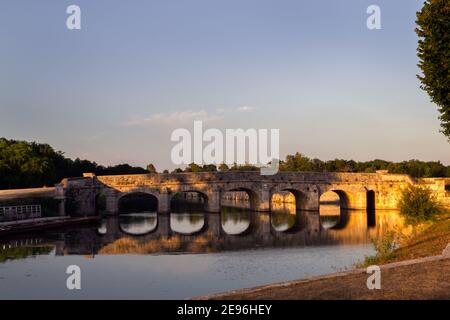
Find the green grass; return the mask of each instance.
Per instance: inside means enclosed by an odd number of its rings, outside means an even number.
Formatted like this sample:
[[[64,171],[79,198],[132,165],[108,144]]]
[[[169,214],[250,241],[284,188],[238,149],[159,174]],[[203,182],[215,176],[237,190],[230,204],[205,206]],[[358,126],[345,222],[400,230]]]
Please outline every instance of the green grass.
[[[359,267],[366,267],[370,265],[376,265],[431,256],[440,255],[450,241],[450,210],[446,210],[434,216],[433,220],[416,227],[416,232],[406,239],[402,239],[399,233],[388,234],[380,240],[374,242],[375,248],[377,252],[375,256],[366,257],[364,262],[356,266]],[[401,246],[398,242],[402,242]]]

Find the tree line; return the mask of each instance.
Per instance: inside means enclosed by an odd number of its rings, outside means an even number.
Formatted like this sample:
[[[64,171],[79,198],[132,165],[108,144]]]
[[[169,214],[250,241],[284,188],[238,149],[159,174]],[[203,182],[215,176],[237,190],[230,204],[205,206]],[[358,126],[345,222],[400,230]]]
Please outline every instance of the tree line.
[[[374,173],[378,170],[386,170],[390,173],[407,174],[417,178],[428,177],[450,177],[450,166],[446,166],[438,161],[431,161],[427,162],[418,160],[412,160],[400,162],[392,162],[378,159],[369,161],[361,162],[350,160],[337,159],[325,161],[316,158],[312,159],[300,153],[292,155],[288,155],[285,160],[280,161],[279,170],[284,171],[297,172],[302,171],[325,172],[357,172]],[[199,172],[222,171],[254,171],[259,170],[259,167],[250,164],[240,165],[235,164],[231,166],[224,164],[218,166],[212,165],[201,166],[196,164],[190,164],[185,170],[177,169],[172,172]]]
[[[133,167],[127,164],[121,164],[114,166],[105,167],[89,160],[82,160],[78,158],[74,160],[65,157],[63,152],[54,150],[50,145],[33,142],[10,140],[4,138],[0,138],[0,189],[22,188],[48,186],[52,186],[66,177],[80,177],[85,172],[92,172],[98,175],[133,174],[147,173],[147,170],[139,167]]]
[[[52,186],[67,177],[79,177],[87,171],[98,175],[110,175],[156,173],[157,171],[153,164],[149,164],[146,169],[125,164],[105,167],[89,160],[82,160],[78,158],[74,160],[65,157],[63,152],[54,150],[50,145],[24,141],[10,140],[0,137],[0,189],[22,188],[48,186]],[[288,155],[285,160],[280,161],[280,171],[350,172],[374,172],[378,170],[387,170],[391,173],[409,174],[414,177],[450,177],[450,166],[446,166],[438,161],[427,162],[416,160],[412,160],[400,162],[393,162],[382,160],[375,160],[363,162],[338,159],[326,161],[309,158],[299,153]],[[243,171],[258,171],[258,167],[250,164],[240,165],[235,164],[231,165],[222,164],[218,166],[212,164],[200,165],[192,163],[183,169],[177,168],[171,173],[190,172]],[[170,173],[167,169],[162,173]]]

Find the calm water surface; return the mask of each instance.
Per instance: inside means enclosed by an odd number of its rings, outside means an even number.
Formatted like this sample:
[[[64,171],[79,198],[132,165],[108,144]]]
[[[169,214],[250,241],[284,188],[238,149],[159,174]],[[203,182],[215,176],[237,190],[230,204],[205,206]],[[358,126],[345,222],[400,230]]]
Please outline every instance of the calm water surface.
[[[338,206],[324,206],[320,213],[297,212],[288,205],[281,205],[269,214],[252,212],[242,208],[224,207],[221,214],[207,214],[200,212],[179,212],[166,215],[158,215],[152,212],[127,214],[103,219],[99,225],[87,226],[23,236],[0,238],[0,299],[26,298],[59,299],[97,298],[114,299],[180,299],[276,282],[303,278],[345,270],[374,252],[371,239],[380,237],[386,232],[395,228],[403,228],[402,220],[395,211],[379,211],[369,214],[362,211],[341,211]],[[66,289],[66,268],[70,265],[78,265],[81,269],[81,290],[70,291]]]

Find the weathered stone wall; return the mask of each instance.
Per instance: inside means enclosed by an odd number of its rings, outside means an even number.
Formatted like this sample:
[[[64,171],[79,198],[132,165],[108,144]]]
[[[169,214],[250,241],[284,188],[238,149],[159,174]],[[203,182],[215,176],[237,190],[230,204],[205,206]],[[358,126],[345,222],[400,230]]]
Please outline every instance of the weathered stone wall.
[[[158,199],[158,212],[168,212],[170,208],[170,201],[174,194],[181,192],[200,192],[206,200],[206,209],[211,212],[220,212],[221,202],[225,194],[234,191],[236,195],[246,191],[252,209],[259,211],[270,211],[272,201],[293,201],[293,195],[298,209],[318,211],[320,203],[320,196],[332,190],[339,195],[342,208],[353,209],[366,209],[368,205],[367,201],[369,190],[374,193],[375,208],[380,209],[396,209],[402,190],[411,184],[419,184],[429,187],[442,202],[448,205],[450,198],[444,189],[449,179],[424,179],[416,180],[406,175],[380,173],[347,173],[281,172],[272,176],[263,176],[256,172],[211,172],[205,173],[156,174],[111,176],[87,176],[83,178],[71,179],[64,179],[57,187],[58,198],[66,200],[66,207],[71,204],[77,214],[95,214],[96,199],[100,194],[105,197],[107,213],[117,213],[120,198],[128,194],[140,192],[150,194]]]

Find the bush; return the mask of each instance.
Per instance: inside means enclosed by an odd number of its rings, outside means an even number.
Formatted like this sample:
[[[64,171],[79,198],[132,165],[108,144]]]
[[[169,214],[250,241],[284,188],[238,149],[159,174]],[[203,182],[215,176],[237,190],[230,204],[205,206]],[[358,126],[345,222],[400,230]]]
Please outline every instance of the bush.
[[[416,186],[410,186],[402,191],[402,197],[399,203],[399,208],[400,212],[405,218],[405,222],[408,224],[415,224],[428,221],[433,220],[437,214],[442,210],[438,202],[433,196],[430,190],[427,188]]]
[[[382,263],[389,260],[394,250],[398,248],[400,242],[401,234],[397,231],[392,230],[387,232],[379,239],[372,238],[372,243],[376,252],[375,256],[366,256],[363,262],[356,265],[358,267],[367,267],[371,265],[378,264]]]

